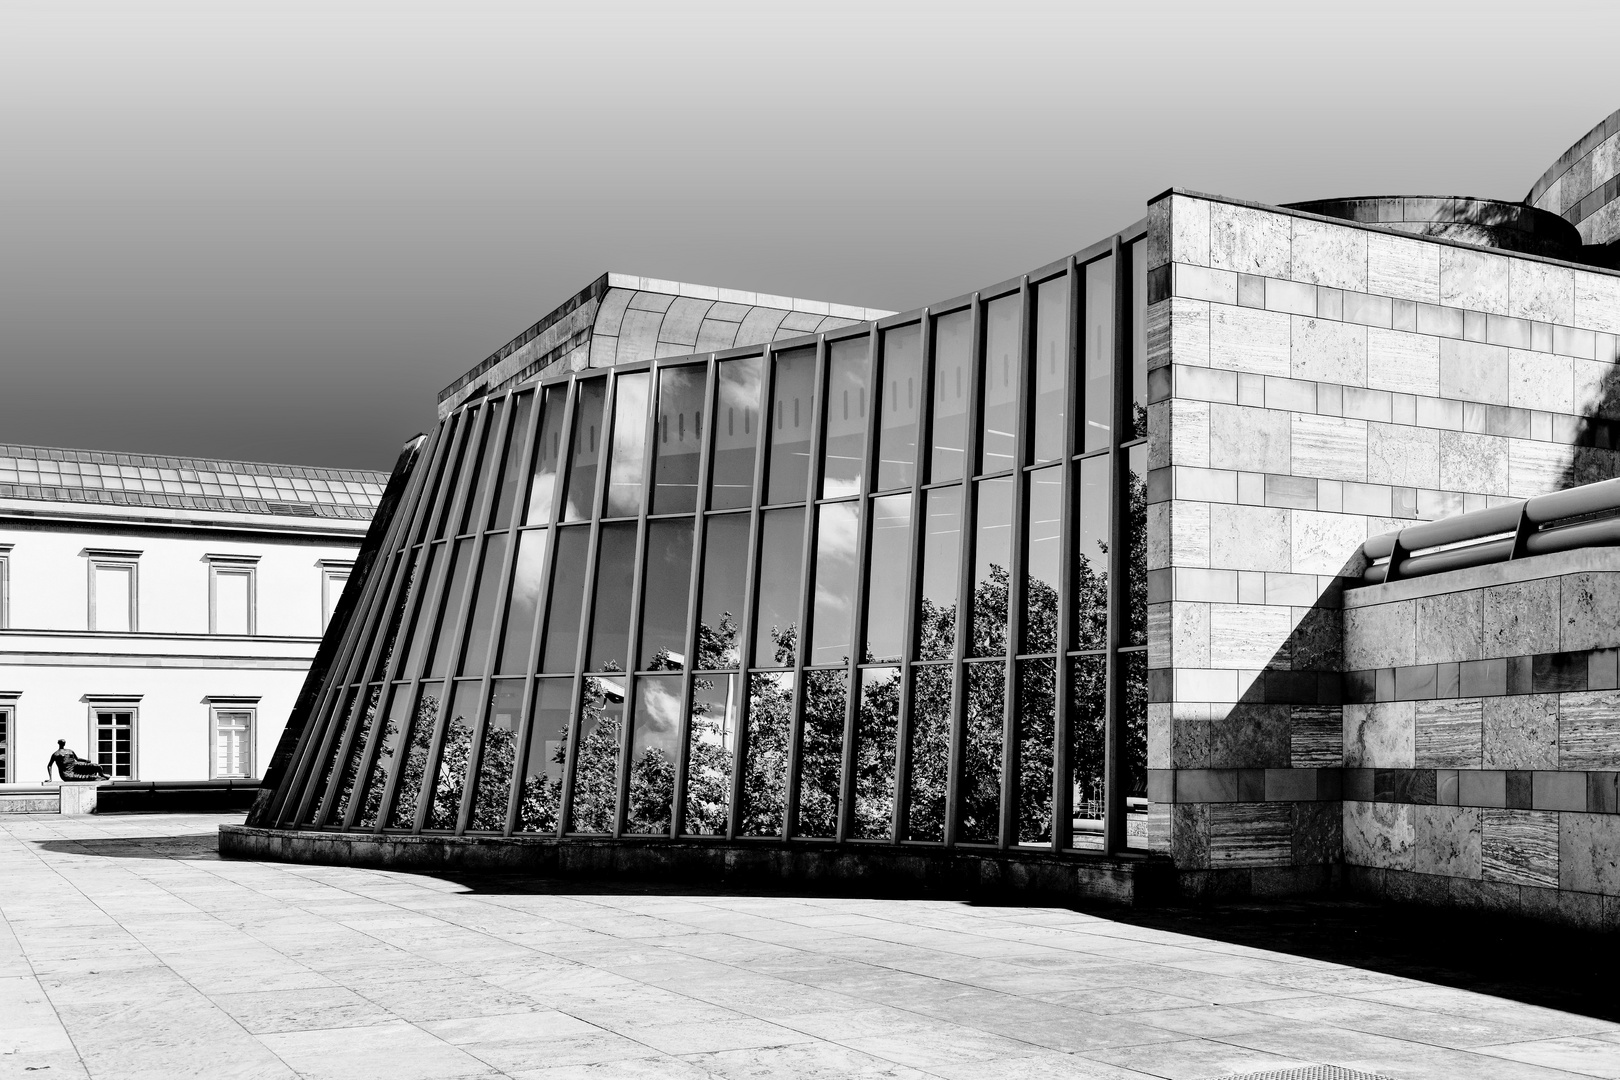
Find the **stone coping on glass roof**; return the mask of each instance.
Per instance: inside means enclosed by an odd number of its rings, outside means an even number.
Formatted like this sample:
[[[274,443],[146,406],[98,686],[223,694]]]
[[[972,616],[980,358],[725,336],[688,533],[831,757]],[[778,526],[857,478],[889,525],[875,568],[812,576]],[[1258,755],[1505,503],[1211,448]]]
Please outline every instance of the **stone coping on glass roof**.
[[[0,444],[0,498],[66,503],[358,521],[369,521],[381,496],[388,474],[372,471],[31,446]]]
[[[493,392],[537,376],[590,367],[603,367],[645,359],[732,348],[825,331],[894,314],[887,310],[608,272],[447,386],[439,395],[440,417],[481,392]]]

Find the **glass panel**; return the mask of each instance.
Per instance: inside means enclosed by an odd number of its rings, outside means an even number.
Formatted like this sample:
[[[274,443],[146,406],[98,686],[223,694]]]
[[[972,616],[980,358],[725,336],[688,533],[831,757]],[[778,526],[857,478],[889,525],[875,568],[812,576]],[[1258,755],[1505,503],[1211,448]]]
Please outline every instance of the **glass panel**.
[[[659,375],[658,417],[655,438],[655,464],[652,512],[656,514],[693,512],[696,507],[705,399],[706,365],[684,365],[663,369]]]
[[[1073,846],[1080,848],[1101,848],[1105,797],[1106,707],[1106,665],[1103,655],[1075,657],[1071,661],[1071,693],[1070,708],[1072,739],[1070,755],[1073,809]]]
[[[1109,503],[1108,465],[1107,456],[1085,459],[1080,462],[1080,505],[1077,523],[1077,541],[1073,608],[1076,620],[1075,643],[1079,649],[1105,648],[1107,640],[1107,623]]]
[[[867,399],[869,380],[869,337],[863,336],[829,343],[828,348],[828,386],[823,454],[824,466],[821,496],[827,499],[861,492],[866,433]]]
[[[382,741],[368,776],[362,803],[356,822],[357,828],[370,829],[376,826],[387,781],[403,734],[409,728],[412,697],[410,687],[401,685],[392,688],[388,715],[381,735]]]
[[[612,450],[607,497],[603,517],[631,517],[641,513],[646,459],[646,445],[650,376],[648,372],[619,375],[616,383]]]
[[[734,742],[740,702],[740,676],[733,674],[699,674],[694,676],[687,770],[684,833],[694,835],[726,835],[732,779]]]
[[[719,385],[710,502],[710,509],[724,509],[748,506],[752,502],[758,427],[758,413],[761,390],[762,358],[746,357],[722,362],[718,366]]]
[[[1026,590],[1024,605],[1026,621],[1024,650],[1031,653],[1053,651],[1057,646],[1059,572],[1061,567],[1060,520],[1063,487],[1061,466],[1032,471],[1028,476],[1027,529],[1025,544]]]
[[[936,482],[962,478],[963,472],[971,388],[969,365],[971,361],[971,312],[964,310],[941,316],[934,321],[933,415],[931,421],[932,440],[929,481]]]
[[[523,478],[523,471],[520,460],[528,434],[528,427],[534,394],[524,393],[514,397],[511,423],[498,492],[490,524],[491,529],[503,530],[509,527]]]
[[[866,642],[862,662],[899,660],[902,650],[909,576],[911,537],[911,495],[907,493],[877,498],[871,501],[872,527],[869,579],[866,610]]]
[[[1119,653],[1117,674],[1121,681],[1123,712],[1121,727],[1121,744],[1124,796],[1127,800],[1126,845],[1135,848],[1158,847],[1168,842],[1168,836],[1150,836],[1150,808],[1147,802],[1147,758],[1146,753],[1147,683],[1146,652]]]
[[[749,675],[749,703],[739,833],[746,836],[781,836],[785,806],[790,719],[793,705],[793,676],[791,672],[768,672]]]
[[[1127,478],[1128,490],[1126,501],[1127,582],[1126,643],[1132,645],[1146,645],[1147,586],[1146,581],[1146,490],[1147,448],[1145,443],[1127,450],[1129,472]]]
[[[908,487],[914,482],[916,468],[918,405],[922,367],[920,323],[883,331],[882,379],[878,404],[880,423],[876,491]]]
[[[1062,457],[1065,451],[1066,415],[1066,374],[1068,369],[1069,297],[1069,278],[1065,275],[1041,283],[1036,290],[1036,326],[1034,350],[1034,382],[1035,404],[1031,445],[1033,462],[1047,461]]]
[[[1147,281],[1147,245],[1145,239],[1131,245],[1132,271],[1132,432],[1131,437],[1147,437],[1147,361],[1146,318],[1148,294]]]
[[[458,428],[459,443],[452,450],[454,459],[438,486],[442,502],[435,510],[437,520],[433,534],[434,539],[444,539],[448,528],[449,517],[455,503],[456,496],[467,482],[462,473],[462,463],[467,463],[470,472],[468,446],[478,438],[478,422],[482,413],[475,408],[464,413]]]
[[[453,644],[451,639],[454,635],[467,584],[472,575],[472,552],[473,538],[466,538],[455,542],[448,571],[448,585],[443,599],[441,620],[433,632],[434,638],[428,659],[427,676],[435,678],[446,675]]]
[[[680,670],[686,665],[684,656],[692,557],[694,523],[691,518],[675,520],[657,520],[649,524],[639,666],[646,670]]]
[[[1007,637],[1009,568],[1011,551],[1013,478],[1005,477],[976,484],[975,590],[973,595],[971,645],[969,655],[979,656],[1005,655]]]
[[[848,700],[848,669],[832,670],[807,670],[804,674],[804,713],[800,767],[800,786],[797,835],[812,837],[833,837],[836,833],[841,796],[840,780],[841,776],[845,718]]]
[[[766,503],[804,502],[807,490],[812,423],[815,352],[814,348],[801,348],[774,354],[775,375],[772,391],[769,468],[766,489]]]
[[[797,647],[797,621],[803,565],[801,550],[803,541],[804,509],[794,508],[764,512],[763,518],[754,663],[759,666],[788,666],[793,665]]]
[[[340,826],[347,813],[359,774],[359,770],[376,717],[382,689],[381,685],[372,685],[366,692],[366,700],[352,744],[351,750],[344,768],[334,808],[326,820],[330,827]],[[227,714],[219,713],[221,720]]]
[[[536,679],[532,719],[525,759],[523,788],[520,796],[516,829],[520,832],[553,833],[557,831],[573,689],[571,679]]]
[[[579,723],[580,740],[576,759],[570,832],[611,833],[616,815],[619,749],[625,698],[624,680],[587,677],[584,681]]]
[[[546,632],[542,668],[545,672],[571,672],[575,670],[584,592],[586,587],[589,534],[588,527],[558,528],[556,542],[558,546],[552,577],[550,606],[546,618]]]
[[[855,783],[852,836],[866,839],[888,839],[892,828],[896,774],[895,759],[900,689],[900,668],[874,668],[861,671],[861,690],[856,732]]]
[[[1104,448],[1109,445],[1113,420],[1113,406],[1111,394],[1114,341],[1114,293],[1112,256],[1107,256],[1085,266],[1084,344],[1084,419],[1083,451],[1090,451]]]
[[[591,517],[605,418],[606,378],[593,378],[578,381],[576,412],[572,436],[563,520],[582,520]]]
[[[486,420],[479,438],[479,449],[475,465],[469,461],[467,480],[462,483],[466,491],[457,533],[464,534],[477,530],[474,514],[485,502],[501,452],[497,445],[504,408],[503,401],[495,400],[486,405]]]
[[[925,497],[925,530],[923,554],[922,594],[919,604],[917,657],[924,660],[953,658],[955,649],[962,521],[962,487],[929,490]]]
[[[336,768],[341,749],[341,737],[353,715],[354,708],[361,688],[352,687],[343,691],[336,705],[339,710],[332,717],[323,736],[321,755],[324,765],[312,776],[314,796],[304,814],[302,823],[308,825],[315,824]],[[122,714],[98,712],[98,727],[105,728],[109,717]],[[97,748],[105,753],[109,732],[103,731],[99,733],[102,746]]]
[[[465,643],[457,675],[482,674],[486,665],[495,628],[494,624],[498,607],[506,592],[502,587],[503,571],[508,539],[507,535],[498,534],[487,537]]]
[[[682,700],[680,676],[638,677],[636,684],[628,806],[625,833],[665,835],[670,834],[679,746]]]
[[[819,664],[847,662],[851,654],[851,634],[858,549],[858,521],[857,502],[826,504],[819,509],[816,555],[815,602],[812,624],[812,646],[808,663]]]
[[[468,826],[469,830],[501,832],[505,830],[512,780],[516,764],[517,736],[524,690],[524,679],[501,679],[492,682],[479,762],[472,811]]]
[[[981,439],[979,473],[993,473],[1013,467],[1018,417],[1017,411],[1021,298],[1015,294],[989,302],[985,307],[985,343],[983,423]]]
[[[414,827],[418,799],[422,790],[428,746],[437,720],[443,687],[440,682],[421,685],[417,706],[403,742],[405,757],[399,766],[400,772],[397,782],[395,802],[387,822],[387,828],[410,829]]]
[[[736,668],[739,662],[739,626],[745,601],[746,569],[750,561],[747,547],[751,516],[744,513],[710,516],[707,520],[696,668]]]
[[[1018,711],[1017,715],[1018,791],[1017,839],[1020,844],[1049,845],[1051,841],[1057,681],[1055,659],[1037,659],[1019,662]]]
[[[473,730],[482,683],[477,680],[464,680],[453,684],[451,703],[430,806],[423,829],[432,830],[453,830],[457,823],[468,770]]]
[[[635,581],[636,524],[627,522],[601,526],[590,644],[586,670],[618,672],[626,669],[633,589],[626,584]]]
[[[447,543],[435,543],[426,549],[425,584],[420,605],[414,616],[411,631],[407,638],[405,659],[397,674],[401,678],[413,678],[419,674],[427,647],[434,640],[433,627],[434,619],[433,598],[439,591],[447,564]],[[415,558],[424,558],[421,552]]]
[[[549,533],[548,528],[520,532],[509,601],[496,673],[516,674],[527,673],[530,664],[535,620],[540,598]]]
[[[952,666],[947,664],[913,667],[910,737],[908,749],[909,773],[906,835],[910,840],[943,841],[952,712]]]
[[[966,665],[966,685],[967,701],[963,771],[960,783],[960,838],[966,842],[995,842],[999,836],[999,812],[1005,705],[1005,666],[999,662]]]
[[[537,432],[531,485],[524,520],[525,525],[550,524],[553,513],[553,503],[561,453],[561,436],[565,417],[566,385],[556,385],[546,388],[540,425]]]
[[[375,682],[384,678],[398,642],[399,634],[405,612],[412,598],[418,578],[417,573],[418,553],[413,551],[396,557],[389,571],[390,576],[403,572],[406,578],[400,585],[390,616],[383,647],[377,655],[377,661],[371,677]]]

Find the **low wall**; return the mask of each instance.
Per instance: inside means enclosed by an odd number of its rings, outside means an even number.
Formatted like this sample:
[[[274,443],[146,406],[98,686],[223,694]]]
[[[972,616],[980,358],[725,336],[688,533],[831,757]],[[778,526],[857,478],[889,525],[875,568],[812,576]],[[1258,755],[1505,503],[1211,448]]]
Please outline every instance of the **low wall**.
[[[1510,911],[1592,927],[1620,925],[1620,550],[1595,548],[1547,555],[1349,591],[1344,598],[1343,840],[1346,884],[1354,890],[1408,901]]]
[[[1169,860],[1159,856],[1056,856],[1036,851],[978,851],[912,848],[830,846],[806,843],[742,844],[624,838],[613,840],[351,834],[222,826],[218,835],[221,856],[435,872],[513,872],[549,878],[610,879],[671,882],[701,886],[809,889],[816,892],[945,896],[1085,904],[1146,905],[1174,899],[1177,881]]]

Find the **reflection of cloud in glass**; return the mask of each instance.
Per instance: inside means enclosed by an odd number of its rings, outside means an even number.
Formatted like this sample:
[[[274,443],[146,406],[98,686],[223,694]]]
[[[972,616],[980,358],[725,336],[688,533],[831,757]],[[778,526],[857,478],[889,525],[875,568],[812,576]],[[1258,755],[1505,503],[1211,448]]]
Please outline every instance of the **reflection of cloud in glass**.
[[[823,506],[818,526],[812,663],[836,662],[849,654],[852,606],[855,582],[858,521],[854,502]]]
[[[673,734],[678,731],[680,716],[679,679],[643,679],[639,688],[639,711],[642,724],[655,729],[661,734]]]

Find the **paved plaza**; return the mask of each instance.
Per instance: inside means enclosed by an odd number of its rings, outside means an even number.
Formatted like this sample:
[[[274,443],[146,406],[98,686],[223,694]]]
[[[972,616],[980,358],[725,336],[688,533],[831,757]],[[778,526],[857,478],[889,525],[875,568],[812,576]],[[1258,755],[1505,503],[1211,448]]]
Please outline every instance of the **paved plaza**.
[[[239,816],[124,815],[93,818],[15,817],[0,825],[0,1077],[304,1077],[349,1080],[478,1076],[577,1077],[1205,1078],[1327,1064],[1393,1078],[1620,1077],[1620,1032],[1610,999],[1585,1009],[1577,987],[1557,1009],[1537,997],[1465,990],[1438,968],[1431,980],[1245,943],[1196,914],[1114,917],[1045,907],[993,907],[959,902],[769,896],[424,875],[217,859],[213,829]]]

